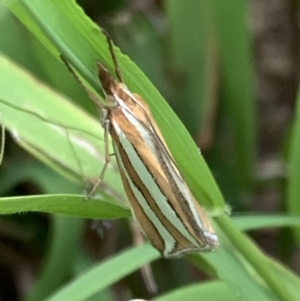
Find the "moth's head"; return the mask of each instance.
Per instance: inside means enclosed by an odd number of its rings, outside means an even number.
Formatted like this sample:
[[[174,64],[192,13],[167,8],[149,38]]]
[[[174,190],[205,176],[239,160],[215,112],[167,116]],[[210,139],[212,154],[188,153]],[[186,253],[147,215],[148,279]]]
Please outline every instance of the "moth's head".
[[[112,77],[110,73],[104,65],[103,65],[99,62],[97,62],[98,72],[98,77],[100,81],[104,91],[106,95],[111,95],[112,93],[112,88],[117,84],[116,80]]]

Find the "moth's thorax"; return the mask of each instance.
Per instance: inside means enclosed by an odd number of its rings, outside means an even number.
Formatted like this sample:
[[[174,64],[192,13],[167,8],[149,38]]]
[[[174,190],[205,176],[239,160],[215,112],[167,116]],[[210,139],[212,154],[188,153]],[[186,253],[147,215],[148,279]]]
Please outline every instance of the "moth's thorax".
[[[109,72],[102,64],[98,62],[97,64],[98,66],[98,76],[104,91],[106,95],[110,95],[111,94],[110,91],[112,85],[116,82]]]
[[[126,85],[117,81],[113,78],[109,72],[102,64],[98,63],[98,72],[99,78],[106,96],[109,108],[113,108],[117,106],[112,104],[116,103],[124,109],[133,110],[133,113],[138,113],[139,110],[142,115],[148,114],[150,112],[146,104],[139,95],[134,93],[130,92]]]

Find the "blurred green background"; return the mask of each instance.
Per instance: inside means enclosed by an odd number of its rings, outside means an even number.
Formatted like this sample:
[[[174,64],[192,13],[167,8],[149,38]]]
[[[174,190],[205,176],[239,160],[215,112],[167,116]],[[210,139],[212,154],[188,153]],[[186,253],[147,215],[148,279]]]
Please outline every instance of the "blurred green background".
[[[300,201],[300,129],[298,97],[299,65],[299,11],[296,1],[225,1],[215,0],[166,1],[83,0],[75,2],[50,0],[35,6],[34,2],[0,0],[0,105],[1,121],[7,128],[4,153],[0,173],[0,300],[60,300],[127,300],[138,298],[162,300],[251,300],[256,296],[261,300],[297,300],[299,283]],[[131,220],[121,218],[130,216],[116,167],[109,171],[107,187],[103,187],[102,204],[94,200],[84,202],[81,197],[89,188],[86,183],[94,183],[103,163],[103,140],[97,109],[58,59],[58,51],[71,55],[59,39],[49,42],[54,35],[75,33],[86,27],[84,14],[109,32],[115,43],[142,71],[166,100],[187,129],[201,152],[226,202],[231,207],[233,226],[241,230],[251,230],[250,237],[269,257],[260,257],[257,252],[252,258],[266,262],[265,274],[254,266],[248,256],[232,242],[222,237],[224,254],[196,256],[178,260],[164,260],[148,245],[133,247],[143,238]],[[194,191],[200,179],[193,176],[193,158],[197,150],[189,157],[189,144],[184,155],[185,142],[177,139],[186,133],[172,126],[173,118],[158,101],[151,104],[173,153]],[[104,41],[102,49],[96,49],[104,55],[92,59],[86,43],[91,41],[87,35],[86,40],[78,38],[71,60],[75,60],[77,46],[87,59],[76,67],[91,86],[100,93],[99,85],[89,81],[89,69],[93,70],[95,80],[95,67],[90,63],[96,59],[111,61]],[[209,183],[198,194],[207,196],[204,205],[215,215],[223,215],[222,197],[202,166],[198,171]],[[128,85],[137,86],[144,80],[126,60],[121,57],[121,67]],[[64,13],[64,22],[76,20],[73,13],[79,13],[83,23],[78,23],[76,28],[65,28],[56,14],[56,9]],[[291,284],[276,290],[276,274],[280,285],[282,278]],[[55,25],[42,21],[44,13]],[[100,34],[90,26],[90,36]],[[69,290],[58,292],[67,282]],[[38,213],[15,214],[29,211]],[[217,219],[217,230],[222,225]],[[92,270],[99,261],[98,270]]]

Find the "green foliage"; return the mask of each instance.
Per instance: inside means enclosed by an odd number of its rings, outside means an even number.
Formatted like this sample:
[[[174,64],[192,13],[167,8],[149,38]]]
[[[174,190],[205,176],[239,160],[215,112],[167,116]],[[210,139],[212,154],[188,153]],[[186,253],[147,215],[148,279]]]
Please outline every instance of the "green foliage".
[[[67,57],[87,85],[101,95],[101,87],[96,75],[96,61],[103,62],[113,74],[113,66],[105,38],[98,28],[73,0],[1,0],[2,24],[11,24],[8,31],[0,33],[5,41],[0,47],[0,109],[2,122],[18,144],[42,162],[21,160],[25,154],[11,152],[2,166],[1,181],[0,215],[29,212],[53,213],[53,230],[43,270],[26,300],[114,300],[108,288],[124,277],[158,258],[159,253],[147,244],[129,249],[93,265],[82,250],[80,239],[83,228],[83,218],[110,220],[131,217],[115,162],[110,165],[105,176],[104,184],[92,200],[84,200],[83,187],[85,183],[95,183],[104,162],[104,150],[103,133],[96,110],[68,73],[59,58],[60,53]],[[235,199],[252,189],[255,146],[255,124],[250,43],[245,24],[245,3],[236,0],[226,7],[221,1],[195,1],[189,4],[181,1],[166,1],[165,9],[170,28],[168,50],[164,60],[160,38],[148,20],[141,16],[135,18],[129,29],[111,25],[111,30],[115,38],[150,77],[162,76],[164,62],[175,84],[169,88],[171,80],[152,79],[164,93],[172,98],[178,114],[196,139],[200,129],[205,126],[217,99],[212,94],[210,84],[214,83],[220,68],[220,99],[232,131],[233,151],[236,161],[228,176],[232,181],[227,187],[234,195]],[[141,95],[147,102],[188,184],[201,204],[212,215],[221,243],[220,248],[212,253],[205,253],[186,257],[193,267],[204,271],[214,280],[188,285],[181,273],[180,260],[169,262],[178,272],[167,278],[174,287],[178,284],[177,290],[159,295],[153,300],[194,300],[200,296],[204,300],[296,300],[300,280],[289,269],[271,259],[256,246],[243,231],[267,227],[293,227],[299,241],[299,216],[269,216],[249,215],[233,218],[227,217],[225,201],[206,163],[185,127],[144,73],[116,47],[116,53],[126,83],[131,90]],[[292,214],[299,214],[298,196],[299,162],[299,113],[295,121],[289,158],[291,170],[286,201]],[[16,183],[29,179],[43,189],[44,195],[7,196]],[[212,164],[220,174],[229,164],[221,143],[215,143]],[[17,18],[27,39],[23,39],[14,25],[13,15]],[[163,268],[156,268],[155,272],[163,274]],[[127,292],[128,300],[132,297],[131,292]],[[218,69],[214,60],[218,60]]]

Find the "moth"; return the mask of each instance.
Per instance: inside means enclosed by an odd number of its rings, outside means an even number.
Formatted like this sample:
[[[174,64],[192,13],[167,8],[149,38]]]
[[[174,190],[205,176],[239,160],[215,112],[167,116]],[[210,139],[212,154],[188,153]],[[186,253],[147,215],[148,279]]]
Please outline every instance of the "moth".
[[[157,125],[146,102],[137,94],[130,91],[123,81],[111,38],[106,34],[108,44],[114,65],[117,81],[102,63],[97,62],[98,76],[106,97],[105,104],[92,92],[84,86],[66,59],[62,58],[68,68],[84,88],[92,100],[97,103],[102,112],[101,122],[104,129],[105,151],[105,162],[98,181],[89,195],[92,195],[103,179],[107,167],[110,161],[109,146],[109,134],[112,141],[114,151],[125,191],[127,195],[132,213],[144,234],[156,249],[166,258],[177,258],[189,253],[201,251],[210,251],[219,245],[218,238],[206,213],[193,196],[182,176],[160,130]]]

